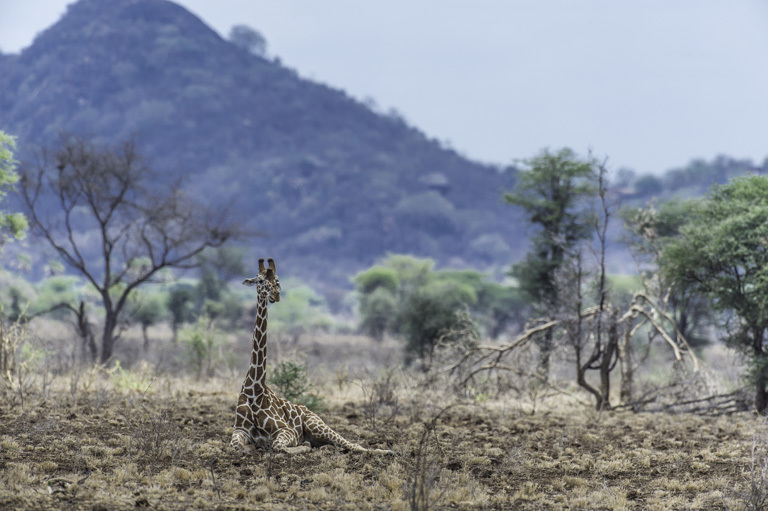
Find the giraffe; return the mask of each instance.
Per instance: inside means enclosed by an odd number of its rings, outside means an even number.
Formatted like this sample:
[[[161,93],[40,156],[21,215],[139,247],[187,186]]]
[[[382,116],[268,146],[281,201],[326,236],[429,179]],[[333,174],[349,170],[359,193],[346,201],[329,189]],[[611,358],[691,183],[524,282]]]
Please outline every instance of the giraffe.
[[[309,452],[312,446],[331,444],[349,451],[371,452],[377,454],[394,454],[391,450],[369,449],[347,440],[324,423],[320,417],[301,404],[294,404],[276,395],[266,384],[267,330],[268,317],[267,304],[280,301],[280,286],[273,258],[268,258],[268,269],[264,265],[264,258],[259,258],[259,275],[243,280],[244,285],[257,286],[257,313],[252,338],[253,345],[249,369],[242,386],[236,409],[236,418],[230,446],[239,451],[248,451],[258,447],[263,448],[271,447],[276,452],[296,454]]]

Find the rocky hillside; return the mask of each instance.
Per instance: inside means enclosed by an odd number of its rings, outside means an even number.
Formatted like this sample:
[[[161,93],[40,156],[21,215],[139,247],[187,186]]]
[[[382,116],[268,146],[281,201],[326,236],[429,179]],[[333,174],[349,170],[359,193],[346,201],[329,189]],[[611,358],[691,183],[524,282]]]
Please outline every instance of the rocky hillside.
[[[186,189],[215,207],[233,206],[244,222],[269,235],[253,242],[257,251],[279,257],[292,273],[344,282],[350,274],[392,251],[433,257],[446,265],[479,267],[508,263],[521,254],[523,233],[515,210],[503,204],[500,193],[514,184],[514,169],[503,170],[472,162],[408,125],[396,115],[381,115],[337,89],[306,80],[278,61],[259,57],[225,40],[184,8],[166,0],[82,0],[69,6],[65,15],[18,55],[0,55],[0,129],[18,137],[21,158],[35,147],[53,144],[62,130],[114,143],[134,135],[149,161],[171,179],[183,174]],[[315,260],[334,261],[314,266]]]

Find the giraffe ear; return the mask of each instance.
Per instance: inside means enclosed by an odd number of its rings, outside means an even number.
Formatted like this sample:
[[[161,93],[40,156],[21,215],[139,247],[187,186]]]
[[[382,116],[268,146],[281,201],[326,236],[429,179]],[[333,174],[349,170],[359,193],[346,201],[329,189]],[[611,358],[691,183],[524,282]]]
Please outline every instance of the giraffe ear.
[[[252,286],[256,284],[258,278],[256,277],[252,277],[254,278],[248,278],[243,281],[242,284],[248,286]]]
[[[269,268],[270,270],[271,268],[272,272],[276,274],[276,268],[274,260],[272,258],[268,258],[268,262]]]
[[[263,274],[265,272],[264,259],[265,258],[259,258],[258,261],[258,270],[260,274]]]

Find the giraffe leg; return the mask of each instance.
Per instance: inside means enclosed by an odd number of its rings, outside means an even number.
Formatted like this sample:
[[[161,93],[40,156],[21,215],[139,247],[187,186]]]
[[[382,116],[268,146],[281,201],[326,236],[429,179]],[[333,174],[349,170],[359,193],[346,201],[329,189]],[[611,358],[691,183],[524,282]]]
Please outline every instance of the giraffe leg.
[[[308,435],[311,439],[323,443],[332,444],[349,451],[366,452],[377,454],[394,454],[394,451],[379,449],[368,449],[358,444],[347,440],[324,423],[322,419],[314,413],[302,406],[302,410],[304,413],[304,428]]]
[[[255,451],[255,446],[250,440],[245,432],[241,430],[235,430],[232,435],[230,443],[230,447],[234,449],[235,451],[243,453],[249,453]]]
[[[272,444],[272,448],[277,452],[281,452],[291,454],[299,454],[308,452],[311,450],[311,446],[309,442],[305,442],[301,445],[295,445],[298,443],[294,432],[286,428],[279,430]]]

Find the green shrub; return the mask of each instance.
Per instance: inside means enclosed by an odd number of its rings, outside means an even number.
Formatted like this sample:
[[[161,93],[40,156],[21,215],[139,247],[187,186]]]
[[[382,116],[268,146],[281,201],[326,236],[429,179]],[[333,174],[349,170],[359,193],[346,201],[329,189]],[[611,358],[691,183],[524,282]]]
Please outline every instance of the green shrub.
[[[397,307],[395,296],[391,291],[380,286],[368,295],[364,295],[361,299],[360,307],[361,323],[361,329],[376,340],[380,341],[383,337],[386,331],[390,330],[394,324]]]
[[[182,333],[182,339],[186,346],[189,359],[198,377],[202,376],[204,368],[207,375],[211,376],[214,369],[214,364],[215,352],[219,344],[219,337],[223,334],[216,329],[212,321],[207,316],[201,316],[195,326],[185,329]]]
[[[354,278],[354,282],[358,291],[363,294],[369,294],[381,288],[392,293],[396,292],[399,282],[398,276],[394,269],[380,266],[375,266],[367,270],[359,273]]]
[[[438,342],[450,332],[460,326],[460,318],[458,314],[462,307],[461,302],[456,300],[461,291],[455,290],[453,296],[447,286],[435,286],[421,289],[409,295],[404,302],[399,316],[401,323],[401,330],[405,338],[406,363],[410,363],[416,358],[421,360],[423,369],[429,368]]]
[[[332,325],[332,320],[328,314],[324,298],[313,289],[297,279],[289,278],[282,282],[281,300],[279,306],[271,308],[269,314],[269,330],[275,333],[286,334],[296,339],[308,331],[315,330],[329,330]]]
[[[289,361],[279,363],[269,378],[269,383],[278,390],[278,394],[284,398],[294,403],[301,403],[314,412],[321,413],[325,408],[322,398],[311,392],[312,384],[309,382],[306,365],[298,364],[294,362]]]

